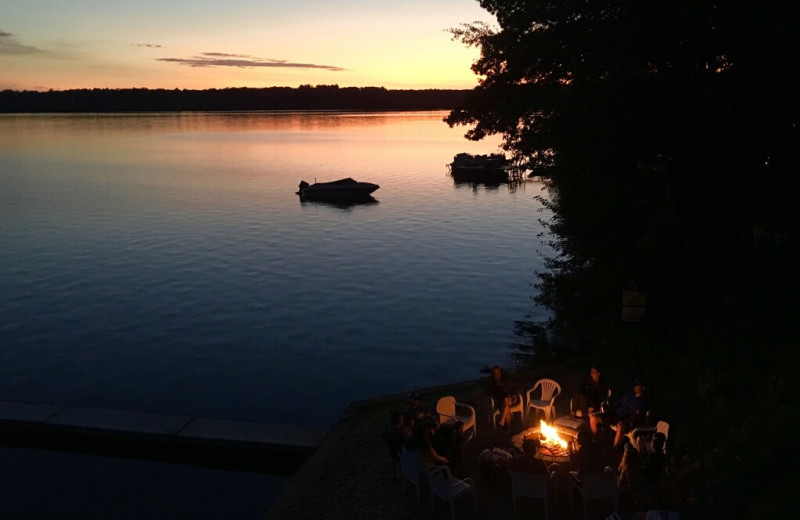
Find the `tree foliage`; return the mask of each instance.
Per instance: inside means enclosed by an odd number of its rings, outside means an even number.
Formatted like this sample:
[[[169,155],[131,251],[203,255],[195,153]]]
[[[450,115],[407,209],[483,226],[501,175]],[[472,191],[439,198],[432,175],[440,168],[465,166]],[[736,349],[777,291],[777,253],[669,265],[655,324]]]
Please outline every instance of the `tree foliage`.
[[[798,277],[799,111],[795,70],[800,48],[791,4],[699,0],[694,2],[641,1],[593,2],[570,0],[480,0],[480,4],[497,18],[497,27],[469,23],[451,31],[456,39],[481,50],[472,70],[482,78],[463,106],[449,113],[449,125],[467,125],[470,140],[499,133],[516,161],[549,178],[553,219],[548,223],[556,253],[539,277],[537,302],[554,311],[550,326],[561,347],[604,356],[622,370],[645,370],[660,388],[664,408],[684,425],[683,444],[697,452],[724,445],[727,463],[752,471],[776,456],[751,447],[743,433],[754,429],[767,406],[777,424],[788,405],[789,386],[797,372],[787,360],[797,340]],[[630,287],[647,292],[645,324],[620,323],[621,292]],[[768,387],[773,401],[765,404],[744,389]],[[734,423],[739,426],[720,433],[719,422]]]

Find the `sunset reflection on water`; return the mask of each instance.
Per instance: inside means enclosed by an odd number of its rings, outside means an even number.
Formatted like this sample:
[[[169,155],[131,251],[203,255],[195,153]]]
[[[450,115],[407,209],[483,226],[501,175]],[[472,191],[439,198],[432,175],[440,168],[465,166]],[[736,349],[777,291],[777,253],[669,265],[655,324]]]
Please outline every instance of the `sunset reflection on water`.
[[[463,140],[464,128],[451,129],[441,121],[446,112],[378,113],[256,113],[98,114],[0,117],[0,235],[5,247],[0,253],[2,363],[0,367],[0,394],[5,399],[309,424],[329,424],[351,400],[476,377],[482,365],[503,362],[513,337],[514,320],[545,317],[531,305],[533,274],[542,264],[540,183],[507,186],[455,185],[445,166],[457,152],[484,153],[496,151],[496,144]],[[380,184],[371,205],[341,205],[303,202],[295,195],[299,181],[326,181],[344,177]],[[317,386],[336,390],[324,404],[311,398]],[[275,397],[289,393],[298,397],[303,407]]]

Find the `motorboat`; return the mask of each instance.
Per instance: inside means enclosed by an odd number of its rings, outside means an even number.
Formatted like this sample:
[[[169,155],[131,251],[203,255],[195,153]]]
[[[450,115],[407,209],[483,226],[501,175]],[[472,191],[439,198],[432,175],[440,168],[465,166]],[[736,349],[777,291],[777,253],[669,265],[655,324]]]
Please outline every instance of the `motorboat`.
[[[500,181],[504,181],[508,179],[508,174],[511,167],[510,161],[502,154],[498,153],[494,153],[486,155],[475,155],[467,153],[458,153],[448,166],[452,177],[457,181],[489,180]]]
[[[349,200],[366,199],[372,193],[380,187],[377,184],[365,182],[359,182],[351,178],[346,178],[329,182],[317,182],[310,184],[305,181],[300,181],[298,195],[304,200]]]

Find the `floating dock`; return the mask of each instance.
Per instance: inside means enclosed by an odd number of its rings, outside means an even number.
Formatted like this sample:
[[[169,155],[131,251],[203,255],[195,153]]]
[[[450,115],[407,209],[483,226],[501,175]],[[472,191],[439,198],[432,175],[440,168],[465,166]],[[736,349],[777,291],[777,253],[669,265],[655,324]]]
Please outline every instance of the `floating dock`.
[[[291,475],[300,464],[315,451],[327,434],[327,429],[236,420],[88,408],[61,405],[0,401],[0,444],[8,446],[65,451],[157,461],[189,464],[221,469],[261,472],[276,475]]]

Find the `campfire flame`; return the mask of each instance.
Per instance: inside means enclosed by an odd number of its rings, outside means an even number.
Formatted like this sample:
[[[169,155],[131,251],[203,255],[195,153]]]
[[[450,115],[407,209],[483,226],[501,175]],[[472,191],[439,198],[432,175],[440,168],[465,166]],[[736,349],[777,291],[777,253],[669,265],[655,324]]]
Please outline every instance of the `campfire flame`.
[[[560,447],[563,449],[567,449],[568,444],[566,440],[562,439],[559,435],[556,429],[549,425],[543,420],[540,423],[540,432],[542,444],[555,447]]]

